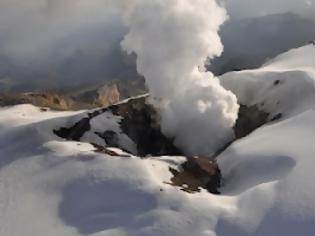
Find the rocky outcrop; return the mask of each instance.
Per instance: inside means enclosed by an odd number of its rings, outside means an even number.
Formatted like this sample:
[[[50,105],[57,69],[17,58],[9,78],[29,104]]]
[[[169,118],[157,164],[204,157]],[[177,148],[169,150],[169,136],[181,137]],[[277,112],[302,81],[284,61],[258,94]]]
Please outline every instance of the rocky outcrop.
[[[110,107],[111,110],[115,115],[123,117],[121,121],[121,130],[131,138],[137,145],[138,155],[142,156],[151,155],[159,156],[160,155],[182,155],[182,153],[179,149],[174,146],[172,139],[169,138],[162,134],[158,115],[154,107],[146,102],[147,96],[136,99],[132,99],[125,103],[124,103]]]
[[[202,188],[207,190],[211,193],[215,194],[219,194],[218,190],[221,185],[221,173],[219,168],[216,162],[206,157],[196,157],[192,158],[187,158],[187,161],[182,164],[180,172],[174,169],[170,169],[174,176],[171,180],[172,185],[181,187],[182,190],[190,193],[195,192],[199,192]]]
[[[27,93],[0,93],[0,106],[6,106],[22,104],[31,104],[39,107],[43,107],[61,111],[70,110],[81,110],[105,107],[118,103],[122,100],[137,94],[145,93],[144,79],[140,78],[134,81],[124,80],[125,81],[114,80],[90,87],[84,88],[81,86],[78,88],[74,88],[73,91],[54,92],[53,90],[49,92]],[[7,81],[0,81],[0,85],[5,82]]]
[[[137,146],[137,155],[143,157],[149,155],[157,156],[164,155],[182,155],[182,153],[179,149],[175,147],[171,139],[162,134],[158,115],[154,107],[146,102],[147,96],[142,96],[114,105],[88,113],[88,116],[75,123],[72,127],[63,127],[53,132],[58,136],[68,140],[80,141],[82,136],[91,129],[90,120],[106,112],[110,112],[117,117],[121,117],[120,122],[120,126],[122,133],[126,134]],[[118,141],[118,134],[113,131],[104,129],[104,131],[97,131],[95,134],[102,138],[109,147],[120,147]]]
[[[117,103],[121,100],[121,97],[119,89],[117,84],[113,83],[111,83],[107,85],[102,87],[98,90],[98,95],[95,101],[95,104],[99,106],[108,106]]]
[[[145,93],[146,89],[144,83],[144,79],[140,78],[134,80],[114,80],[88,88],[77,91],[70,94],[75,101],[79,101],[85,103],[91,104],[95,107],[102,107],[109,106],[115,104],[124,99],[141,94]]]
[[[93,107],[104,107],[112,105],[119,102],[122,98],[123,97],[121,94],[118,84],[114,82],[110,82],[101,86],[85,91],[81,92],[77,94],[73,95],[74,100],[93,105]]]
[[[14,94],[10,94],[6,93],[4,94],[0,94],[0,106],[7,106],[23,104],[31,104],[40,107],[46,107],[55,110],[63,111],[68,110],[92,109],[91,105],[78,102],[75,101],[71,98],[57,94],[53,93],[32,93]]]
[[[149,155],[155,156],[170,155],[183,155],[182,151],[175,146],[172,139],[164,135],[161,131],[159,115],[154,107],[147,102],[148,95],[136,97],[124,102],[90,112],[83,118],[70,127],[63,127],[54,131],[56,135],[65,139],[70,140],[80,141],[83,135],[91,130],[91,120],[107,112],[117,117],[121,117],[119,125],[122,133],[128,136],[136,145],[137,153],[132,153],[144,158]],[[173,175],[171,182],[172,185],[181,187],[182,190],[192,193],[198,191],[202,188],[207,190],[211,193],[219,194],[218,190],[221,184],[221,175],[220,170],[215,160],[218,155],[231,145],[232,142],[227,144],[222,148],[212,157],[187,157],[187,161],[182,164],[177,170],[170,169]],[[239,112],[239,117],[234,128],[235,136],[235,140],[244,137],[259,127],[268,122],[268,114],[259,110],[257,106],[245,106],[241,105]],[[106,142],[106,146],[102,146],[98,144],[92,143],[97,151],[111,156],[115,156],[115,152],[107,149],[113,147],[123,149],[120,144],[119,139],[120,134],[112,130],[108,130],[104,126],[104,130],[100,130],[94,133]]]
[[[238,139],[242,138],[246,136],[255,130],[268,122],[268,120],[269,114],[263,111],[259,110],[257,106],[249,106],[241,105],[239,111],[239,113],[238,118],[234,127],[235,138]]]

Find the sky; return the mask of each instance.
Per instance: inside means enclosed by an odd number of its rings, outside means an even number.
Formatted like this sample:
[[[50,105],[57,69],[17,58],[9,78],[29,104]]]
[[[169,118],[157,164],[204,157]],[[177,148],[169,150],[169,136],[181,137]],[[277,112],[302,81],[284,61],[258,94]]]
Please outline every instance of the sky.
[[[68,40],[72,35],[78,35],[78,32],[88,32],[94,29],[99,31],[109,29],[106,34],[107,38],[103,39],[102,49],[106,50],[108,45],[107,41],[118,41],[117,31],[121,37],[124,33],[124,28],[114,11],[112,1],[117,6],[117,2],[122,2],[124,1],[100,0],[26,0],[22,1],[18,0],[0,0],[0,49],[2,53],[21,59],[29,59],[38,56],[45,56],[53,51],[58,51],[56,47],[61,42]],[[230,20],[279,13],[293,12],[309,18],[315,18],[315,0],[266,0],[262,1],[258,0],[219,0],[220,4],[226,7]],[[73,36],[72,41],[72,47],[84,45],[83,40]],[[59,53],[65,54],[72,50],[70,45],[70,49],[65,50],[60,46]],[[128,4],[135,2],[128,0]],[[91,40],[94,45],[96,43]]]
[[[226,8],[231,18],[242,18],[262,16],[266,15],[284,13],[290,12],[298,14],[301,16],[314,19],[315,17],[315,1],[313,0],[253,0],[220,0],[221,2]]]
[[[4,77],[13,77],[18,80],[23,80],[27,78],[45,78],[52,74],[70,83],[78,77],[80,81],[88,77],[91,82],[102,79],[106,80],[115,77],[122,77],[117,71],[126,70],[126,66],[119,66],[124,60],[124,55],[120,55],[120,43],[127,31],[126,27],[122,21],[118,10],[131,5],[138,1],[132,0],[11,0],[0,0],[0,80]],[[293,12],[303,18],[313,19],[315,15],[315,0],[218,0],[219,4],[226,8],[229,19],[225,22],[236,22],[241,19],[252,18],[288,12]],[[222,40],[227,44],[228,54],[235,54],[234,50],[230,50],[231,47],[240,48],[239,41],[234,39],[234,32],[230,29],[230,33],[222,36],[232,39],[233,43]],[[247,29],[242,35],[251,37],[251,31]],[[259,46],[260,42],[256,40],[252,47]],[[288,47],[297,45],[297,43],[288,43]],[[283,35],[283,31],[279,30],[279,36]],[[222,69],[213,68],[217,71],[222,71]],[[235,34],[235,38],[239,38],[239,34]],[[226,23],[220,28],[225,28]],[[280,41],[286,40],[282,37]],[[88,66],[83,66],[84,62]],[[91,70],[95,72],[93,76]]]

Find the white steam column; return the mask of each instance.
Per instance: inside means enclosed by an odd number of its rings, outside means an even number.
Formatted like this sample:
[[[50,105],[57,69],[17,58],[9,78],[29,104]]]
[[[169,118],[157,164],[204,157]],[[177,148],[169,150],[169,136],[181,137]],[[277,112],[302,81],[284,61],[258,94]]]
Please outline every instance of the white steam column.
[[[207,60],[221,54],[223,49],[218,32],[219,28],[227,18],[226,11],[217,5],[216,0],[137,0],[133,1],[116,1],[120,3],[125,2],[124,8],[124,17],[125,23],[129,28],[129,32],[122,42],[122,48],[128,52],[137,54],[137,71],[144,76],[152,97],[164,100],[160,105],[162,121],[162,130],[168,137],[173,137],[177,146],[184,150],[187,155],[210,155],[233,138],[232,128],[237,118],[239,106],[236,97],[229,91],[225,90],[211,72],[205,72],[204,67]]]

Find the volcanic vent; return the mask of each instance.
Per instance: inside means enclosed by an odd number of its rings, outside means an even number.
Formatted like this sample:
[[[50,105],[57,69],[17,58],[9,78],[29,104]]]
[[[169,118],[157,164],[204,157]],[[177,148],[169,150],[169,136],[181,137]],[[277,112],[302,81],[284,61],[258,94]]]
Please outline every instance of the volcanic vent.
[[[64,127],[54,130],[55,135],[68,140],[88,142],[95,146],[97,152],[101,152],[113,156],[119,156],[110,148],[118,148],[142,158],[149,156],[185,156],[184,152],[174,145],[172,138],[166,136],[162,133],[160,123],[160,117],[155,107],[148,102],[148,95],[144,95],[127,100],[118,104],[88,112],[85,116],[70,124],[69,127]],[[171,180],[172,184],[176,186],[181,186],[184,191],[191,192],[199,191],[200,187],[206,189],[212,193],[219,193],[218,190],[221,184],[221,175],[220,170],[216,162],[216,157],[232,143],[230,142],[221,147],[214,155],[210,156],[186,157],[186,161],[176,169],[169,169],[174,176]],[[235,139],[243,137],[260,126],[267,122],[268,114],[260,111],[255,107],[251,107],[241,106],[238,119],[234,129]]]

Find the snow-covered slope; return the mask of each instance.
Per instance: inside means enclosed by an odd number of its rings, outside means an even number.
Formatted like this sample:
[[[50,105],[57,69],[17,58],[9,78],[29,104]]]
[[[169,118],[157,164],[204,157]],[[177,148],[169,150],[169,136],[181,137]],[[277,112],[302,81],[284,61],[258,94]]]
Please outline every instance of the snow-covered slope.
[[[224,47],[224,51],[221,56],[211,61],[211,65],[208,66],[209,70],[217,74],[222,74],[234,70],[251,69],[260,67],[267,60],[276,56],[292,48],[303,46],[311,40],[315,38],[315,32],[314,21],[297,15],[293,13],[285,13],[268,15],[266,12],[263,16],[246,18],[242,14],[242,19],[232,19],[221,27],[220,34]],[[257,7],[257,3],[247,4],[249,5]],[[238,2],[233,0],[230,2]],[[262,0],[261,4],[265,4]]]
[[[314,66],[315,48],[307,46],[289,52],[278,57],[260,69],[226,74],[221,79],[224,86],[232,90],[238,97],[240,102],[246,105],[259,104],[260,108],[270,113],[270,120],[281,113],[277,120],[260,128],[248,136],[235,142],[217,158],[224,181],[220,195],[213,195],[204,190],[199,193],[189,194],[169,184],[172,175],[169,168],[175,168],[186,159],[179,156],[149,157],[142,159],[132,155],[111,156],[107,154],[95,152],[95,147],[87,142],[105,142],[94,135],[98,128],[114,130],[125,138],[126,149],[132,146],[132,140],[127,140],[118,123],[120,119],[108,110],[91,122],[93,130],[80,141],[66,141],[56,136],[53,131],[64,127],[68,127],[85,118],[89,112],[44,112],[38,108],[28,105],[23,105],[0,109],[0,236],[43,235],[61,236],[84,235],[111,236],[145,236],[149,235],[186,236],[266,235],[270,236],[313,235],[315,231],[315,173],[312,168],[315,164],[315,111]]]
[[[291,50],[273,59],[259,69],[227,73],[221,77],[221,82],[224,87],[235,93],[238,98],[240,103],[246,105],[258,105],[263,110],[271,113],[271,116],[276,116],[279,114],[284,117],[290,117],[301,113],[310,109],[314,108],[315,100],[315,46],[309,45],[303,47]]]
[[[126,235],[125,231],[130,235],[146,235],[146,232],[160,230],[152,223],[161,221],[161,224],[168,224],[162,217],[172,206],[176,208],[177,204],[172,197],[173,187],[162,183],[170,178],[168,167],[169,157],[144,160],[137,158],[113,157],[93,152],[95,148],[90,144],[75,142],[66,142],[56,137],[52,130],[66,124],[71,119],[78,118],[86,113],[79,114],[48,112],[44,112],[30,105],[20,105],[13,108],[1,108],[0,146],[0,235],[20,236],[25,235],[89,235],[102,232],[101,235]],[[183,158],[171,158],[175,163]],[[172,230],[166,225],[164,231]],[[31,116],[34,122],[29,121]]]
[[[266,64],[261,69],[230,73],[222,76],[221,80],[225,87],[231,89],[238,97],[242,104],[258,104],[260,108],[271,113],[270,119],[278,115],[279,120],[256,131],[247,137],[234,143],[225,153],[218,157],[219,162],[225,182],[222,192],[232,197],[238,196],[240,215],[222,219],[218,225],[218,235],[313,235],[315,231],[315,203],[314,199],[315,191],[314,185],[315,175],[313,169],[315,165],[314,153],[315,149],[315,59],[315,47],[311,45],[300,48],[294,49],[277,57]]]

